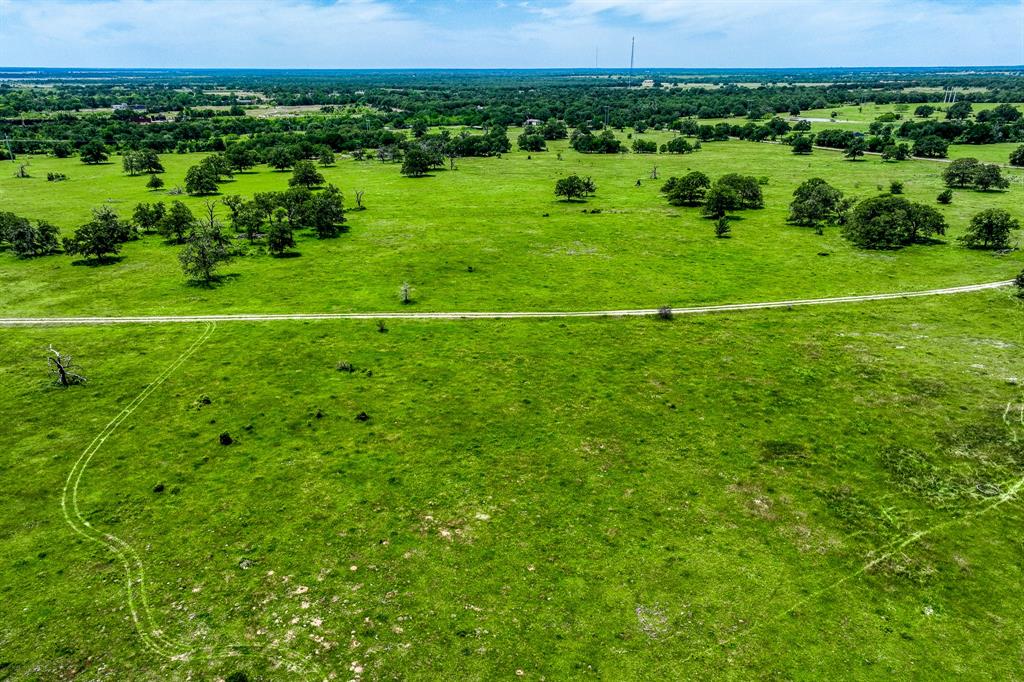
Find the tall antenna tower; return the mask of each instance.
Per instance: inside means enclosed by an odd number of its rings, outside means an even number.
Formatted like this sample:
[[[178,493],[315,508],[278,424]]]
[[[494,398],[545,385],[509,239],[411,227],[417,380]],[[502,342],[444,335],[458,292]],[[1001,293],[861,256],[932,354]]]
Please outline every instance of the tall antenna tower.
[[[632,86],[632,80],[634,64],[635,44],[635,36],[631,38],[631,46],[630,61],[628,81],[627,86],[630,87]]]

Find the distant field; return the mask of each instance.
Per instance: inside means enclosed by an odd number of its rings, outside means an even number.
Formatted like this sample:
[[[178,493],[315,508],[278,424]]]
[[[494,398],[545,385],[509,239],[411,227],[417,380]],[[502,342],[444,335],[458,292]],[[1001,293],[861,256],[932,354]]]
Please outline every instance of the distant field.
[[[344,190],[351,208],[355,190],[365,190],[366,211],[349,213],[349,233],[325,242],[300,234],[299,258],[278,259],[257,255],[238,259],[222,269],[229,279],[212,290],[185,286],[176,260],[178,248],[153,235],[125,246],[120,263],[97,267],[80,266],[64,255],[25,261],[0,253],[0,310],[9,315],[223,312],[292,312],[392,310],[400,307],[397,292],[403,281],[412,284],[416,310],[535,310],[612,308],[752,301],[917,289],[1007,279],[1022,269],[1022,253],[1001,256],[961,249],[953,241],[976,211],[999,205],[1024,218],[1020,171],[1008,171],[1017,182],[1005,193],[958,191],[951,206],[940,207],[951,225],[948,245],[914,247],[897,252],[865,252],[851,248],[832,227],[822,237],[785,222],[793,188],[808,177],[822,176],[852,196],[867,197],[887,189],[891,179],[904,181],[908,198],[931,203],[942,188],[940,163],[917,161],[885,165],[876,156],[851,164],[838,152],[820,151],[798,158],[786,146],[737,142],[708,143],[693,155],[579,155],[560,142],[544,153],[513,152],[501,158],[459,160],[459,169],[417,179],[401,177],[398,166],[344,158],[323,173]],[[7,211],[53,221],[67,232],[86,220],[92,207],[107,203],[127,218],[136,202],[177,199],[145,190],[145,177],[125,177],[118,158],[103,166],[85,166],[77,161],[31,157],[30,180],[0,175],[0,202]],[[736,171],[766,178],[766,210],[737,213],[731,240],[714,239],[712,225],[694,209],[668,206],[658,191],[665,178],[699,168],[713,177]],[[286,189],[288,174],[261,167],[220,186],[224,194]],[[595,177],[598,196],[577,204],[556,201],[552,191],[556,178],[574,172]],[[167,187],[181,184],[186,170],[200,155],[164,155]],[[46,171],[66,172],[68,182],[47,183]],[[180,197],[198,212],[205,199]],[[641,135],[665,141],[667,133]],[[648,179],[656,165],[661,179]]]
[[[802,111],[800,115],[815,118],[828,118],[834,110],[838,114],[837,119],[869,123],[873,121],[879,116],[886,113],[903,113],[903,120],[923,120],[914,116],[914,110],[921,104],[913,103],[902,105],[907,108],[901,110],[901,105],[895,104],[877,104],[873,102],[867,102],[861,105],[847,105],[824,109],[815,109]],[[932,115],[932,119],[944,119],[947,105],[942,103],[940,99],[929,104],[938,110]],[[973,108],[975,113],[997,107],[1000,103],[974,103]],[[1024,104],[1015,102],[1014,106],[1024,109]],[[896,125],[901,122],[897,120]]]
[[[77,487],[79,507],[93,530],[121,538],[143,562],[148,611],[135,591],[142,632],[159,631],[151,647],[133,629],[121,565],[109,551],[74,534],[61,514],[61,491],[78,455],[107,422],[204,332],[200,325],[1,330],[6,360],[0,371],[4,416],[0,530],[0,664],[5,679],[219,679],[241,670],[254,679],[338,679],[796,678],[924,679],[949,677],[1013,679],[1020,671],[1023,509],[1017,499],[1002,500],[1024,477],[1021,303],[1004,291],[958,297],[657,321],[392,322],[384,335],[370,322],[223,325],[102,444]],[[49,343],[74,352],[91,381],[66,392],[48,386],[40,352]],[[335,370],[339,360],[353,363],[354,374]],[[236,289],[260,286],[253,276]]]
[[[953,159],[967,157],[973,157],[989,163],[1007,164],[1011,153],[1023,143],[996,143],[998,144],[974,145],[949,145],[948,156]]]

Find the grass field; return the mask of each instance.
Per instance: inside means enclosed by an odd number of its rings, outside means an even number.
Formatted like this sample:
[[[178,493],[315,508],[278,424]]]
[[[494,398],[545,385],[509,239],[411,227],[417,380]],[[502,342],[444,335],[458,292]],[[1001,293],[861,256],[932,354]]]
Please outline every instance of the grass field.
[[[170,643],[160,656],[134,632],[121,566],[107,550],[74,534],[61,514],[61,490],[77,456],[110,419],[205,331],[197,325],[5,330],[0,392],[9,426],[0,434],[5,485],[0,490],[0,672],[11,679],[208,679],[242,669],[256,679],[281,679],[286,665],[299,665],[315,680],[334,670],[342,678],[523,679],[697,677],[1014,678],[1022,665],[1020,504],[1010,493],[1024,475],[1021,373],[1022,305],[1006,291],[946,298],[658,321],[393,322],[385,335],[369,323],[224,324],[103,443],[81,478],[77,502],[93,531],[116,535],[139,553],[152,623]],[[49,387],[38,350],[49,343],[75,350],[91,381],[72,391]],[[352,362],[355,373],[336,371],[338,361]]]
[[[1019,598],[1024,582],[1019,491],[1024,485],[1024,302],[1005,289],[976,294],[676,318],[389,321],[383,334],[372,320],[0,329],[0,402],[7,425],[0,441],[0,680],[222,680],[239,671],[252,680],[309,679],[1017,679],[1024,664]],[[459,169],[408,180],[396,166],[343,159],[323,172],[347,194],[363,189],[368,210],[349,213],[348,232],[328,241],[301,234],[295,259],[250,253],[224,266],[225,280],[209,290],[185,283],[173,247],[154,235],[128,244],[117,263],[88,267],[62,255],[24,261],[0,252],[0,316],[244,312],[580,310],[754,301],[922,289],[1009,279],[1024,267],[1021,251],[1001,255],[959,248],[954,241],[975,211],[998,205],[1023,218],[1021,172],[1007,193],[960,191],[943,211],[952,227],[946,243],[888,252],[855,251],[830,227],[823,236],[785,223],[791,192],[804,179],[820,175],[853,196],[870,197],[900,179],[909,198],[935,205],[942,163],[847,161],[836,151],[797,157],[779,145],[724,141],[687,156],[581,156],[557,144],[548,152],[459,161]],[[103,203],[128,216],[136,201],[171,200],[121,173],[119,162],[95,167],[37,157],[28,180],[0,176],[2,209],[55,222],[67,232]],[[657,192],[665,178],[692,170],[765,176],[766,210],[739,213],[730,239],[719,240],[696,209],[670,207]],[[43,354],[49,343],[75,356],[90,381],[70,390],[52,386]],[[554,179],[572,172],[594,176],[599,192],[583,204],[554,201]],[[288,175],[261,168],[221,187],[238,195],[286,187]],[[200,155],[166,156],[166,181],[173,187]],[[399,284],[413,285],[413,306],[399,304]],[[65,172],[68,182],[48,183],[46,171]]]
[[[904,181],[908,198],[931,203],[942,188],[940,164],[921,161],[885,164],[876,157],[849,163],[838,152],[818,151],[807,157],[793,156],[785,146],[739,142],[710,143],[693,155],[578,155],[562,143],[545,153],[512,152],[501,158],[460,160],[459,169],[417,179],[402,178],[396,165],[346,159],[323,172],[351,198],[363,189],[368,210],[349,213],[349,232],[331,241],[301,236],[297,258],[277,259],[264,255],[238,259],[224,268],[225,282],[212,290],[188,287],[180,272],[175,248],[154,235],[127,245],[118,264],[89,268],[61,255],[22,262],[0,252],[0,307],[8,314],[101,314],[282,311],[299,312],[390,310],[400,306],[397,290],[404,281],[413,285],[416,310],[532,310],[614,308],[750,301],[918,289],[1008,279],[1021,269],[1022,255],[1000,256],[960,249],[954,241],[974,213],[992,205],[1005,207],[1023,218],[1021,172],[1009,171],[1016,183],[1005,193],[958,191],[952,205],[941,208],[951,226],[949,245],[917,246],[898,252],[865,252],[849,247],[831,227],[823,237],[785,222],[793,189],[807,177],[822,176],[852,196],[867,197],[887,189],[891,179]],[[145,178],[124,176],[118,163],[96,166],[39,157],[31,160],[31,179],[0,176],[0,203],[18,214],[51,220],[68,232],[87,218],[92,207],[107,203],[127,218],[136,202],[174,199],[145,189]],[[697,169],[714,176],[737,171],[767,178],[765,210],[739,213],[730,240],[714,239],[712,224],[695,209],[670,207],[657,191],[666,177]],[[598,195],[584,203],[556,202],[552,190],[557,177],[573,172],[594,176]],[[261,168],[222,185],[222,192],[242,194],[286,188],[289,175]],[[182,183],[185,170],[200,157],[166,155],[168,187]],[[66,172],[70,179],[59,184],[45,181],[46,171]],[[195,211],[202,210],[203,199],[185,197]],[[648,179],[655,164],[662,180]]]

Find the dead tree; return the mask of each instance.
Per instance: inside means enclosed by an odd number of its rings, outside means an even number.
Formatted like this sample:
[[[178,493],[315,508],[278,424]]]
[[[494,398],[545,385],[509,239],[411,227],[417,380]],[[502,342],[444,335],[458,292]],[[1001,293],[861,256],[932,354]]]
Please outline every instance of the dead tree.
[[[649,176],[651,180],[656,180],[659,178],[657,166],[654,166]]]
[[[47,348],[49,354],[47,358],[50,372],[55,378],[57,384],[66,387],[86,383],[86,378],[79,373],[80,368],[74,364],[71,356],[62,354],[51,345]]]

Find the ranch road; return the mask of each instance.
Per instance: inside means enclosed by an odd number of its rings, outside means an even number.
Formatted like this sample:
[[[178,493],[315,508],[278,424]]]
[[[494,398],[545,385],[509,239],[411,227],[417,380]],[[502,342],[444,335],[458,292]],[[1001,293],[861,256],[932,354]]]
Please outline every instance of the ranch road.
[[[0,318],[0,327],[178,323],[215,322],[246,322],[311,320],[375,320],[396,319],[419,320],[453,320],[484,319],[634,317],[657,315],[661,311],[657,308],[641,309],[574,311],[445,312],[385,312],[245,314],[173,315],[116,316],[106,317],[24,317]],[[1012,279],[995,282],[926,290],[822,298],[671,308],[673,315],[683,315],[862,302],[967,293],[1012,286]]]

